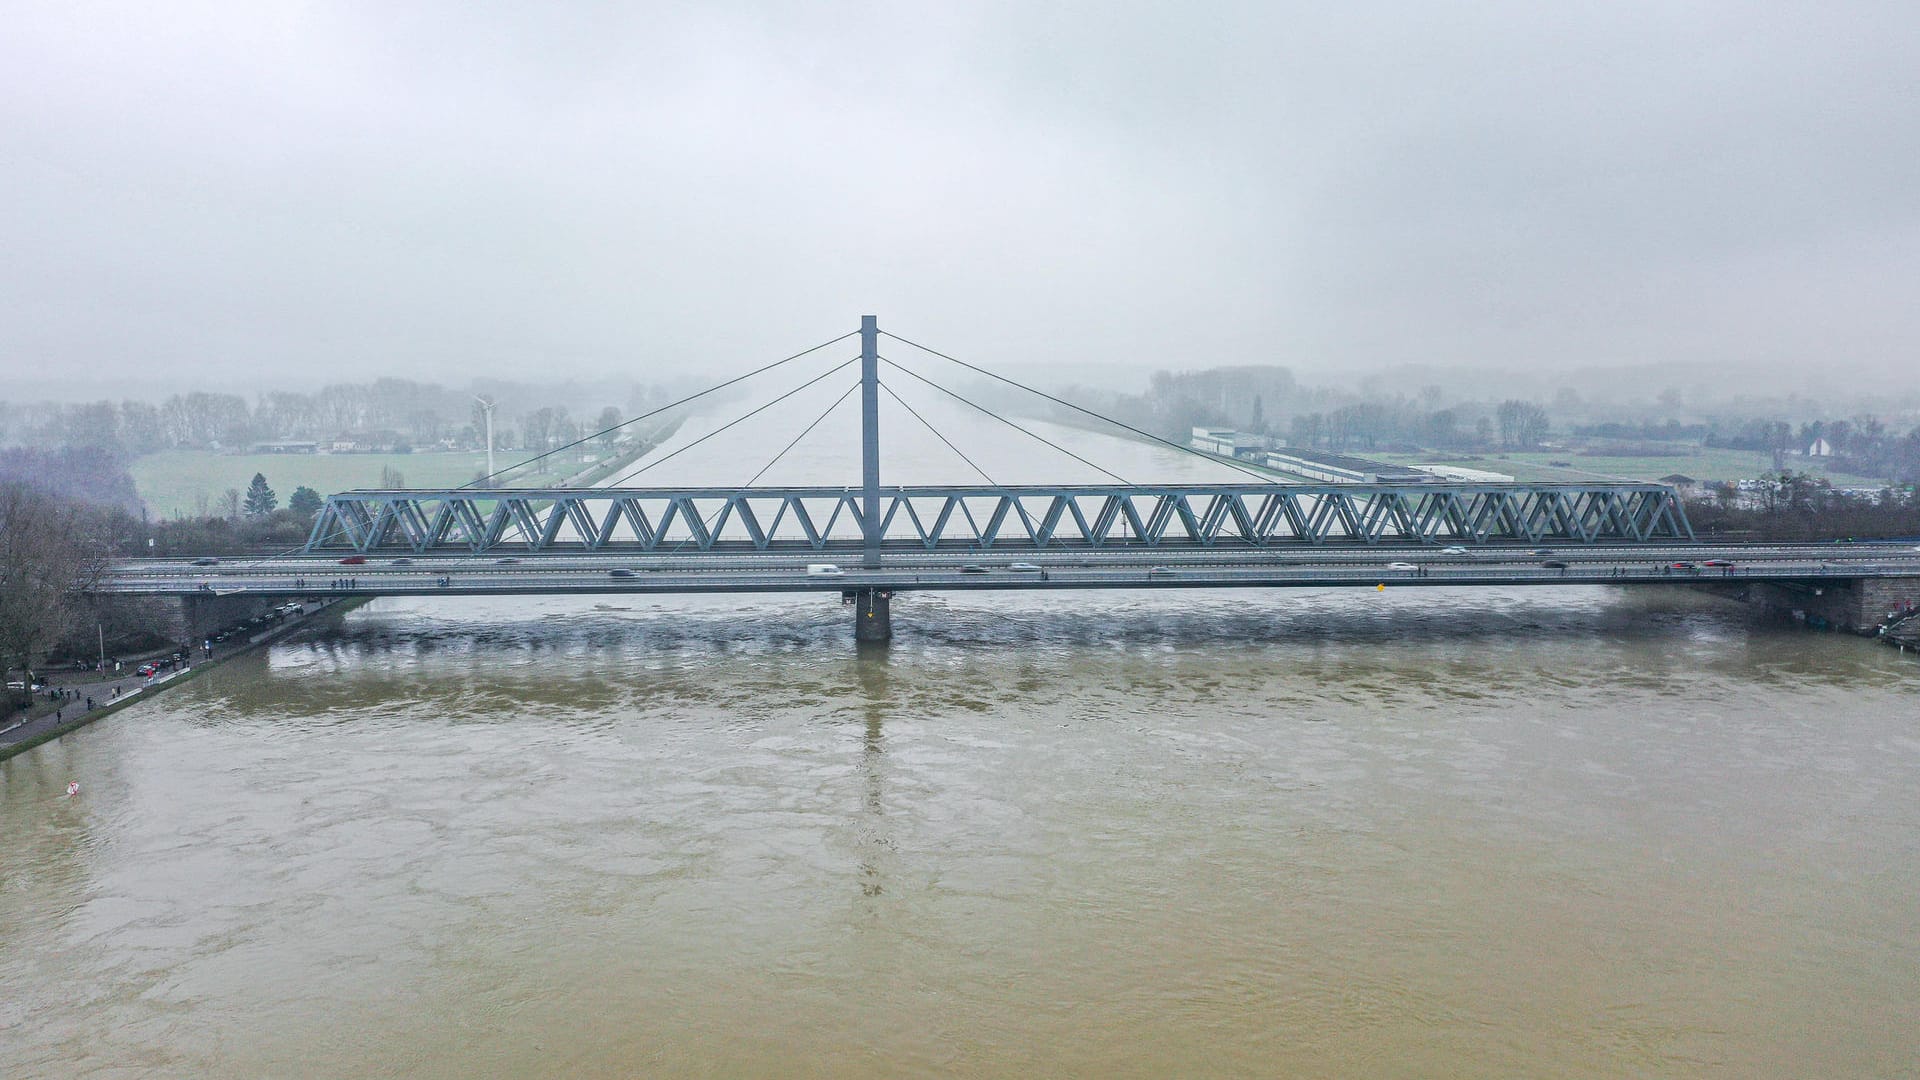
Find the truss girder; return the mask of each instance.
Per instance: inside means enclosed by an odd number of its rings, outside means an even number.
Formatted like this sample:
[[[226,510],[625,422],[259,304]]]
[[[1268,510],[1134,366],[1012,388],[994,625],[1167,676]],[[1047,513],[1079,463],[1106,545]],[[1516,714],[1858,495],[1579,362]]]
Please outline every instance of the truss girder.
[[[1276,548],[1327,544],[1543,542],[1606,543],[1692,540],[1692,531],[1674,491],[1661,485],[1343,484],[1035,487],[898,487],[881,491],[882,536],[889,550],[1026,551],[1133,548]],[[856,551],[862,545],[860,493],[846,488],[664,489],[613,488],[347,492],[327,499],[309,537],[308,552],[482,553],[487,551],[594,552]]]

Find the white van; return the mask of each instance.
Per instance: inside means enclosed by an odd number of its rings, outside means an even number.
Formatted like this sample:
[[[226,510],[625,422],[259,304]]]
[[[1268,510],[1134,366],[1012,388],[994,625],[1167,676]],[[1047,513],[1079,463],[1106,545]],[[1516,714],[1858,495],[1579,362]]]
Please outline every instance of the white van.
[[[807,564],[806,573],[810,576],[839,576],[843,574],[843,570],[835,564]]]

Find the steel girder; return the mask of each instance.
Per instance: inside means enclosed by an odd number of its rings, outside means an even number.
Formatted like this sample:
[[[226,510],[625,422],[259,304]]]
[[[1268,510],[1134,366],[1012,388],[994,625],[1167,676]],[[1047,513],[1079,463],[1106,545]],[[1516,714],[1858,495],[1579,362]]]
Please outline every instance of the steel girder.
[[[1673,489],[1655,484],[1532,485],[1528,484],[1338,484],[961,487],[880,488],[881,531],[885,550],[1004,552],[1149,548],[1279,548],[1320,544],[1479,543],[1498,541],[1605,543],[1692,540],[1693,534]],[[420,490],[355,491],[332,496],[324,504],[305,547],[308,552],[400,553],[563,552],[717,553],[754,551],[859,552],[862,545],[861,488],[584,488],[574,489]]]

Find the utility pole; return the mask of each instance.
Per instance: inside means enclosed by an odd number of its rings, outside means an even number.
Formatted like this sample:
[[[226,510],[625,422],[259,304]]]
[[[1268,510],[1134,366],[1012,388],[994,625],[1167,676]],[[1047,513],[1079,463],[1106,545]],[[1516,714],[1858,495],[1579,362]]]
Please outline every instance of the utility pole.
[[[490,397],[476,396],[475,400],[482,406],[485,414],[487,461],[487,478],[486,487],[493,487],[492,478],[495,472],[493,424],[493,415],[496,403]]]
[[[877,316],[865,314],[862,318],[861,335],[863,481],[862,498],[864,539],[865,543],[864,566],[878,568],[881,564],[881,534],[879,480],[877,352]]]

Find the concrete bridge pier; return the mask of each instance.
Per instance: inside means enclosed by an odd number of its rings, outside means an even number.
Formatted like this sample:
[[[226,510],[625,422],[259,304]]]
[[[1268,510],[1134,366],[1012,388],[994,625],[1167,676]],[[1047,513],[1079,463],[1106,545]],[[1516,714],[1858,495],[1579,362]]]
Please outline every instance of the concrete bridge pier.
[[[849,591],[854,609],[854,635],[857,642],[885,642],[891,639],[891,621],[890,612],[891,590],[863,588]]]

